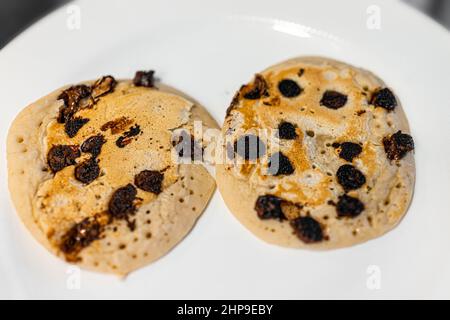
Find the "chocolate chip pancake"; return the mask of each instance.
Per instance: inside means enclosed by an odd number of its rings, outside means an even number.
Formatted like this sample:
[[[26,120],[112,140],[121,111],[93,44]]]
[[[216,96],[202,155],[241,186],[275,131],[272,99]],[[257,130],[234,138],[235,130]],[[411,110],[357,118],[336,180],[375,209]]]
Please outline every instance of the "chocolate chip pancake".
[[[382,235],[397,225],[407,210],[413,194],[415,171],[413,153],[414,145],[406,117],[399,100],[392,89],[370,72],[336,61],[319,57],[302,57],[277,64],[256,75],[252,81],[239,89],[228,108],[222,131],[226,156],[224,163],[216,166],[216,176],[219,189],[228,207],[241,223],[257,236],[265,241],[282,246],[315,249],[330,249],[354,245]]]
[[[165,254],[187,234],[207,204],[215,188],[214,180],[201,163],[203,145],[193,137],[193,122],[200,119],[205,127],[217,128],[216,124],[203,108],[174,90],[159,84],[155,87],[153,71],[145,72],[136,72],[134,80],[117,81],[110,75],[93,82],[88,82],[62,88],[31,104],[18,115],[9,131],[7,150],[10,192],[18,213],[31,233],[54,254],[71,262],[92,270],[111,273],[126,274],[155,260]],[[174,140],[175,131],[180,131],[200,150],[194,163],[186,163],[177,160],[193,158],[189,148],[181,148]]]

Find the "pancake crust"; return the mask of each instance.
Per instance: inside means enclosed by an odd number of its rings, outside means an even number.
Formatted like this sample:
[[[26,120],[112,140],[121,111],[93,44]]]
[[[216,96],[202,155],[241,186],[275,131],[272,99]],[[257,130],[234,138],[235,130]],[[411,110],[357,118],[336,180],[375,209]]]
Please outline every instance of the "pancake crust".
[[[131,81],[123,80],[103,92],[101,87],[79,102],[80,108],[62,123],[60,110],[72,102],[61,99],[67,87],[61,88],[26,107],[16,118],[10,128],[7,145],[7,154],[10,192],[17,211],[26,226],[37,240],[53,253],[84,268],[102,272],[124,275],[153,261],[164,255],[188,233],[206,206],[215,188],[215,182],[202,164],[177,164],[172,160],[179,157],[173,146],[172,132],[177,129],[185,129],[192,134],[193,120],[202,120],[204,125],[216,128],[216,124],[203,107],[192,102],[174,89],[160,85],[155,88],[134,85]],[[53,163],[48,158],[53,146],[73,146],[79,155],[74,161],[63,162],[55,155]],[[86,142],[97,135],[103,140],[96,148]],[[94,82],[90,81],[83,84],[91,87]],[[145,171],[137,181],[136,175]]]
[[[259,238],[273,244],[289,247],[315,249],[331,249],[354,245],[382,235],[397,225],[407,210],[413,194],[415,170],[411,138],[402,155],[397,154],[388,159],[385,142],[400,130],[404,135],[410,132],[407,120],[398,98],[380,90],[386,87],[383,81],[370,72],[336,61],[320,57],[300,57],[272,66],[257,75],[253,81],[241,87],[228,108],[222,131],[228,153],[227,162],[216,166],[216,178],[219,189],[226,204],[239,221]],[[247,134],[257,135],[266,148],[255,161],[245,160],[246,155],[239,155],[235,142]],[[285,158],[279,161],[282,166],[281,171],[270,171],[270,157],[277,152],[281,152]],[[263,134],[259,129],[267,129],[269,133]],[[396,101],[396,107],[392,107],[392,98]],[[272,196],[277,198],[258,198],[261,196]],[[230,157],[240,161],[229,161]]]

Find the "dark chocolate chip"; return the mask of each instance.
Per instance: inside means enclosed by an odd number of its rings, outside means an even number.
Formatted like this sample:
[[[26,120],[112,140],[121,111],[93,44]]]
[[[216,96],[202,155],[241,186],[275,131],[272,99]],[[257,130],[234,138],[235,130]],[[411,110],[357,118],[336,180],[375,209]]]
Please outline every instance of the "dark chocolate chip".
[[[75,160],[76,158],[80,157],[81,154],[78,146],[72,145],[56,145],[51,148],[48,153],[47,158],[47,162],[52,172],[55,173],[59,171],[68,166],[74,165],[76,163]]]
[[[303,90],[296,82],[290,79],[282,79],[278,84],[278,89],[283,96],[289,98],[298,97],[296,96],[300,95]]]
[[[179,157],[184,158],[189,158],[194,161],[197,160],[201,161],[203,156],[203,148],[195,141],[194,137],[187,132],[183,130],[180,135],[172,142],[172,144]]]
[[[283,200],[275,196],[271,195],[264,195],[258,197],[255,206],[255,210],[257,214],[260,219],[275,219],[282,220],[286,219],[282,211],[281,206]]]
[[[319,222],[317,222],[314,218],[307,216],[301,217],[295,219],[291,221],[291,225],[293,228],[297,236],[305,243],[312,243],[319,242],[323,240],[323,233],[322,228]]]
[[[122,219],[126,218],[130,214],[134,214],[136,208],[134,203],[137,193],[137,189],[131,184],[129,184],[116,190],[113,194],[109,202],[108,207],[108,212],[111,216],[115,218]]]
[[[88,122],[89,122],[89,119],[80,117],[71,117],[67,119],[66,120],[64,126],[66,134],[71,138],[75,137],[79,130]]]
[[[116,140],[116,144],[119,148],[123,148],[130,143],[133,139],[133,137],[134,137],[141,133],[141,131],[140,126],[136,124],[137,125],[132,126],[128,131],[124,132],[122,136],[121,136]]]
[[[339,184],[341,184],[345,191],[348,191],[357,189],[364,185],[366,181],[364,174],[353,166],[348,164],[340,166],[337,172],[337,179]]]
[[[86,153],[90,153],[95,159],[96,156],[97,158],[100,153],[103,145],[106,141],[103,135],[102,134],[98,134],[90,137],[86,140],[85,140],[81,146],[81,151]]]
[[[292,174],[295,170],[290,161],[288,157],[286,157],[283,153],[279,152],[276,153],[270,156],[268,166],[268,170],[269,174],[276,176],[281,175],[288,175]]]
[[[76,179],[81,182],[85,184],[88,184],[95,180],[99,175],[100,173],[100,168],[98,164],[98,162],[95,158],[91,158],[79,164],[75,167],[75,171],[74,174]]]
[[[379,89],[373,93],[370,103],[376,107],[380,107],[384,108],[389,111],[394,110],[397,105],[397,101],[395,96],[391,90],[387,88],[382,88],[384,89]]]
[[[107,94],[114,91],[114,89],[117,83],[114,77],[113,77],[109,75],[108,76],[104,76],[100,79],[96,81],[92,87],[92,97],[94,98],[98,98]]]
[[[133,80],[133,84],[136,86],[150,87],[154,87],[154,81],[155,83],[154,75],[155,71],[154,70],[151,70],[147,71],[137,71]]]
[[[106,131],[110,129],[112,134],[116,134],[123,131],[127,126],[133,123],[133,121],[124,116],[123,116],[113,120],[109,121],[103,124],[100,129],[102,131]]]
[[[164,174],[158,171],[152,170],[144,170],[135,176],[134,182],[137,187],[145,191],[154,193],[155,194],[160,194],[162,190],[162,183],[164,178]]]
[[[413,139],[410,135],[402,133],[403,132],[399,131],[398,132],[387,137],[383,137],[383,143],[386,154],[389,160],[399,160],[406,156],[407,152],[414,150],[414,143]]]
[[[344,106],[347,102],[347,95],[345,95],[336,91],[331,90],[327,90],[323,95],[321,101],[320,100],[320,105],[333,109],[338,109]]]
[[[362,147],[359,144],[351,142],[344,142],[339,145],[341,149],[339,153],[339,157],[347,161],[352,162],[353,158],[358,156],[362,151]]]
[[[340,196],[338,201],[336,205],[336,209],[338,217],[353,217],[351,218],[358,216],[364,209],[365,208],[363,203],[357,198],[349,196],[345,194],[341,196]]]
[[[291,140],[297,138],[296,127],[293,123],[283,121],[278,126],[278,135],[280,139],[286,139]]]
[[[100,235],[102,231],[102,226],[95,217],[89,217],[84,219],[80,222],[73,225],[66,233],[62,238],[62,242],[60,246],[61,251],[66,254],[71,254],[76,253],[82,249],[90,245],[94,241],[100,238]],[[68,260],[77,260],[75,259],[71,259],[72,255],[68,255]]]
[[[63,99],[64,105],[60,108],[57,120],[60,123],[65,123],[68,119],[72,118],[79,108],[79,102],[86,97],[90,96],[91,92],[91,87],[84,85],[76,85],[64,90],[58,97],[58,99]]]
[[[254,81],[252,85],[244,86],[242,89],[244,98],[247,99],[255,100],[260,98],[264,96],[268,96],[268,86],[266,81],[262,75],[257,74]]]
[[[258,136],[250,134],[241,137],[234,142],[234,149],[237,154],[246,160],[254,160],[264,155],[266,151],[266,147],[264,143],[260,139]]]

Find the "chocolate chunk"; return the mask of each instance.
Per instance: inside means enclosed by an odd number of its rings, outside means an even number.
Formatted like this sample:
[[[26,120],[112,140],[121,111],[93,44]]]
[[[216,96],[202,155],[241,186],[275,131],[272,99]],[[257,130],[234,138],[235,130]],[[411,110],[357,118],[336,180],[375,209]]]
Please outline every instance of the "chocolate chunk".
[[[79,102],[86,97],[90,96],[91,92],[91,87],[84,85],[76,85],[78,86],[73,86],[63,91],[58,97],[58,99],[63,99],[64,105],[60,108],[57,120],[60,123],[65,123],[68,119],[72,118],[79,108]]]
[[[82,143],[81,147],[81,151],[86,153],[90,153],[94,158],[98,157],[101,151],[103,145],[106,141],[103,135],[101,134],[97,134],[99,135],[92,136],[90,137]]]
[[[414,150],[414,143],[413,139],[410,135],[402,133],[403,132],[399,131],[398,132],[387,137],[383,137],[383,143],[386,154],[389,160],[399,160],[406,156],[407,152]]]
[[[81,182],[85,184],[88,184],[95,180],[99,175],[100,173],[100,168],[98,164],[98,162],[95,158],[91,158],[79,164],[75,167],[75,171],[74,174],[76,179]]]
[[[322,228],[319,222],[311,217],[307,216],[305,217],[300,217],[295,219],[291,221],[291,226],[293,227],[294,231],[299,238],[305,243],[312,243],[319,242],[323,240],[323,233]]]
[[[287,98],[291,98],[296,97],[301,94],[303,90],[296,82],[290,79],[282,79],[278,84],[278,89],[283,96]]]
[[[151,70],[147,71],[137,71],[133,80],[133,84],[136,86],[150,87],[154,87],[154,75],[155,71]]]
[[[48,153],[47,157],[47,161],[50,168],[53,173],[57,172],[68,166],[74,165],[76,163],[75,160],[76,158],[80,157],[81,154],[78,146],[74,145],[56,145],[51,148]]]
[[[68,255],[66,258],[70,261],[74,261],[77,259],[74,255],[84,248],[90,245],[94,241],[100,238],[100,235],[103,229],[101,224],[97,220],[95,217],[89,217],[84,219],[80,222],[72,226],[68,231],[62,238],[62,242],[60,248],[62,252]]]
[[[264,195],[258,197],[255,206],[255,210],[257,214],[260,219],[275,219],[282,220],[286,219],[282,211],[281,206],[283,200],[275,196],[271,195]]]
[[[119,148],[123,148],[131,142],[133,138],[134,137],[141,133],[140,126],[136,124],[137,125],[133,126],[126,132],[116,140],[116,144]]]
[[[365,208],[363,203],[357,198],[349,196],[345,194],[341,196],[340,196],[337,204],[336,205],[336,209],[338,217],[350,217],[352,218],[358,216],[364,209]]]
[[[67,119],[66,120],[64,126],[66,134],[71,138],[75,137],[79,130],[88,122],[89,122],[89,119],[80,117],[71,117]]]
[[[264,143],[260,140],[258,136],[250,134],[241,137],[234,142],[234,149],[237,154],[246,160],[254,160],[264,155],[266,151],[266,147]]]
[[[337,172],[337,179],[339,184],[341,184],[345,191],[348,191],[357,189],[364,185],[366,181],[364,174],[353,166],[346,164],[340,167]]]
[[[327,90],[323,95],[321,101],[320,100],[320,105],[333,109],[338,109],[344,106],[347,102],[347,96],[343,94],[336,91],[331,90]]]
[[[123,131],[125,127],[133,123],[133,121],[124,116],[113,120],[109,121],[102,125],[100,129],[102,131],[106,131],[110,129],[111,130],[111,134],[116,134]]]
[[[162,183],[164,178],[164,174],[158,171],[152,170],[144,170],[135,176],[134,182],[137,187],[145,191],[154,193],[155,194],[160,194],[162,190]]]
[[[116,190],[113,194],[108,205],[108,212],[112,217],[120,219],[126,219],[129,214],[134,214],[136,208],[134,203],[137,193],[137,189],[131,184],[129,184]]]
[[[202,160],[203,154],[203,148],[195,141],[194,137],[187,132],[186,131],[182,131],[178,138],[173,141],[172,140],[172,144],[178,154],[179,157],[185,158],[189,158],[194,161],[195,160]]]
[[[286,139],[291,140],[297,138],[296,127],[293,123],[283,121],[278,126],[278,135],[280,139]]]
[[[98,98],[107,94],[113,91],[117,83],[114,77],[113,77],[109,75],[108,76],[104,76],[100,79],[96,81],[92,87],[92,97],[94,98]]]
[[[353,158],[357,156],[362,152],[362,148],[359,144],[351,142],[345,142],[341,143],[337,143],[337,147],[339,148],[340,147],[341,149],[339,153],[339,157],[347,161],[352,162]],[[333,146],[335,147],[336,146],[333,142]]]
[[[266,81],[262,75],[258,74],[256,76],[255,74],[255,79],[252,85],[244,86],[242,89],[243,93],[243,97],[246,99],[256,100],[264,96],[268,96],[268,86]]]
[[[268,166],[268,170],[269,174],[276,176],[281,175],[288,175],[292,174],[295,170],[290,161],[288,157],[286,157],[283,153],[279,152],[278,152],[270,156]]]
[[[391,90],[387,88],[382,88],[384,89],[379,89],[373,93],[370,103],[376,107],[380,107],[384,108],[389,111],[390,111],[394,110],[397,105],[397,101],[395,96]]]

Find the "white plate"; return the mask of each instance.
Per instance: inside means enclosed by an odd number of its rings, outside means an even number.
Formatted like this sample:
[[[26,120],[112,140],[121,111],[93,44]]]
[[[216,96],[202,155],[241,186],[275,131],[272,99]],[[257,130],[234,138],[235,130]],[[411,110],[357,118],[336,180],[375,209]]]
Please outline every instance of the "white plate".
[[[0,201],[0,298],[321,298],[450,298],[450,150],[450,35],[445,29],[397,1],[360,0],[352,1],[243,1],[235,0],[219,1],[112,1],[77,1],[52,13],[27,30],[0,52],[1,139],[2,143]],[[372,70],[393,87],[404,105],[416,144],[417,180],[413,202],[407,215],[398,227],[383,237],[355,247],[329,252],[308,252],[275,247],[258,240],[230,215],[217,192],[191,234],[164,258],[130,275],[125,281],[109,276],[78,270],[52,256],[34,240],[18,219],[9,199],[6,177],[5,143],[8,127],[19,110],[38,98],[63,85],[108,74],[118,77],[131,77],[137,69],[154,68],[163,81],[184,91],[204,104],[220,124],[234,92],[256,72],[272,64],[297,55],[324,55]],[[381,29],[370,29],[377,24],[378,11]],[[82,20],[77,30],[77,12]]]

